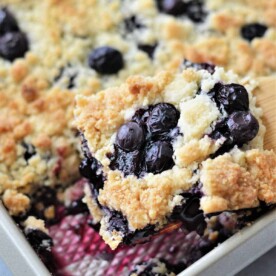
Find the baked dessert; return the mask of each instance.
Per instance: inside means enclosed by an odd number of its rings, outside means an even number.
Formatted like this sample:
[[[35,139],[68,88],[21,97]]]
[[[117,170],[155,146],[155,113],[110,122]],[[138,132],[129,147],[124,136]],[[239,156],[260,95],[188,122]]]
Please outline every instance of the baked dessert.
[[[182,66],[206,67],[212,73],[213,67],[205,64],[210,63],[233,70],[241,76],[262,76],[275,74],[276,65],[275,0],[267,1],[258,1],[236,0],[229,3],[219,0],[168,1],[154,0],[112,0],[86,0],[82,1],[70,0],[24,0],[2,0],[0,4],[0,195],[6,208],[22,227],[27,227],[25,222],[30,215],[45,220],[47,227],[60,216],[55,199],[67,206],[65,189],[80,179],[78,167],[81,159],[80,138],[76,127],[72,125],[75,94],[89,96],[103,89],[119,85],[130,76],[138,74],[155,75],[162,70],[169,70],[173,75]],[[38,232],[38,241],[50,238]],[[80,204],[80,209],[85,208],[77,199],[74,204]]]
[[[152,0],[134,1],[80,1],[66,0],[59,1],[49,0],[40,1],[28,0],[24,1],[4,0],[1,3],[0,32],[1,119],[0,150],[1,154],[0,177],[0,193],[7,191],[4,200],[6,206],[13,215],[20,215],[30,208],[30,202],[28,196],[41,186],[71,185],[79,177],[77,166],[79,161],[78,140],[74,129],[71,124],[73,118],[72,111],[75,93],[89,95],[104,88],[120,84],[130,75],[139,74],[152,75],[161,70],[177,70],[185,58],[195,62],[210,62],[233,70],[242,75],[265,75],[274,73],[276,67],[275,54],[275,1],[236,1],[229,3],[222,1],[156,1]]]
[[[91,181],[86,188],[86,201],[95,222],[101,222],[100,234],[113,250],[122,243],[131,244],[145,240],[168,226],[174,228],[181,221],[188,230],[203,234],[206,226],[205,216],[224,211],[231,211],[258,207],[261,201],[271,205],[276,202],[275,155],[272,151],[263,151],[263,138],[265,129],[260,119],[261,110],[255,106],[255,99],[252,94],[254,82],[239,78],[233,74],[206,64],[193,64],[186,62],[189,68],[175,75],[169,72],[161,73],[154,77],[133,76],[128,79],[126,83],[118,87],[107,89],[89,97],[77,96],[75,113],[77,126],[82,133],[84,158],[80,166],[81,175]]]

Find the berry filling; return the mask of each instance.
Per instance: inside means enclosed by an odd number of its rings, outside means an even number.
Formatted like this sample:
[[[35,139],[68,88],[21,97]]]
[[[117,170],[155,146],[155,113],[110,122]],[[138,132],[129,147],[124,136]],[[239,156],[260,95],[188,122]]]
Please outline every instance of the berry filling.
[[[106,75],[115,74],[119,72],[124,66],[124,61],[121,52],[114,48],[106,46],[105,46],[94,49],[89,55],[88,60],[88,65],[93,69],[100,74]]]
[[[28,228],[24,231],[27,239],[35,250],[35,251],[39,253],[39,254],[44,252],[42,251],[50,251],[53,244],[52,238],[44,232],[40,230],[34,229],[28,229]]]
[[[204,1],[202,0],[192,0],[184,2],[185,1],[179,0],[157,0],[157,4],[156,2],[158,8],[161,12],[175,16],[180,16],[184,15],[188,17],[191,20],[196,23],[200,23],[204,21],[206,17],[207,14],[204,7]]]
[[[93,157],[87,157],[83,159],[80,165],[79,170],[81,175],[86,178],[91,182],[93,183],[94,188],[96,188],[98,190],[102,188],[103,188],[104,183],[104,179],[101,168],[102,167],[98,161]]]
[[[206,227],[206,223],[203,211],[200,210],[200,197],[196,195],[191,194],[189,195],[187,194],[184,198],[184,203],[174,208],[174,210],[170,219],[173,220],[177,221],[181,221],[183,225],[183,227],[189,231],[196,231],[199,235],[203,234]]]
[[[267,30],[267,26],[264,25],[259,23],[252,23],[244,25],[241,29],[241,35],[242,37],[250,42],[255,38],[259,38],[263,37]]]
[[[113,154],[109,154],[110,161],[110,167],[113,171],[117,169],[121,171],[126,175],[134,174],[138,177],[142,177],[146,173],[151,173],[156,174],[172,168],[174,165],[172,144],[175,138],[179,135],[179,131],[177,127],[177,123],[179,118],[179,111],[177,111],[173,105],[165,103],[160,103],[145,109],[137,110],[131,121],[121,126],[117,133],[114,148],[115,149]]]

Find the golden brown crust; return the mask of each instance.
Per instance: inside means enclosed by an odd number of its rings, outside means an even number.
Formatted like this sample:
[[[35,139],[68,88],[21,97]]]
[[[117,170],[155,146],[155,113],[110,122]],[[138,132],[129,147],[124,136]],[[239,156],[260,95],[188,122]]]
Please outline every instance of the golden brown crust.
[[[46,229],[44,221],[40,219],[36,219],[34,216],[30,216],[24,221],[23,225],[25,228],[26,229],[32,229],[39,230],[47,234],[49,234],[49,233],[48,229]]]
[[[3,202],[6,208],[8,208],[9,211],[11,215],[16,216],[23,214],[24,212],[30,208],[30,203],[31,205],[30,198],[25,195],[21,194],[14,190],[6,190],[3,196]]]
[[[185,169],[180,170],[176,168],[158,175],[154,175],[150,174],[142,179],[138,179],[134,176],[131,176],[124,178],[120,171],[109,171],[105,183],[104,189],[100,190],[99,201],[101,205],[106,206],[112,209],[120,211],[127,217],[130,229],[141,229],[150,224],[163,224],[165,221],[165,216],[172,211],[173,207],[179,204],[182,197],[176,195],[180,191],[187,190],[190,188],[191,184],[190,180],[192,176],[191,170]]]
[[[205,213],[212,213],[227,210],[233,210],[251,208],[259,205],[259,199],[269,204],[276,203],[276,174],[275,172],[276,156],[272,151],[251,150],[244,153],[245,164],[239,164],[234,161],[232,156],[228,154],[218,157],[213,160],[209,159],[204,162],[203,161],[200,179],[203,185],[204,196],[201,200],[201,207]]]
[[[276,203],[276,157],[273,151],[260,152],[257,150],[253,150],[246,153],[246,161],[248,165],[248,170],[251,176],[254,178],[258,188],[258,199],[270,204]]]

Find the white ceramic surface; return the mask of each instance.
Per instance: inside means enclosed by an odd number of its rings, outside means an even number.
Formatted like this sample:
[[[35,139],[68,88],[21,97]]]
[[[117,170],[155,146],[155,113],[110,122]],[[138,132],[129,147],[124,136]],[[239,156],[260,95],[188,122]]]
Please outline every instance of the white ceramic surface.
[[[50,274],[36,254],[31,247],[23,235],[8,214],[0,201],[0,257],[9,268],[14,276],[49,276]]]

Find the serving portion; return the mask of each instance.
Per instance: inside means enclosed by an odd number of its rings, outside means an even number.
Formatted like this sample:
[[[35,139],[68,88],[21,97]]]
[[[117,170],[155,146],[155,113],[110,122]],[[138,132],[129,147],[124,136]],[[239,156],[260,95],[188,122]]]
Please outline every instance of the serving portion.
[[[255,208],[260,205],[260,201],[266,204],[273,204],[276,200],[275,172],[276,156],[272,151],[263,151],[263,143],[264,127],[260,120],[261,111],[255,105],[255,100],[251,93],[255,84],[247,80],[239,80],[236,76],[221,69],[201,65],[205,68],[200,70],[191,68],[174,75],[168,72],[162,73],[153,78],[140,76],[129,78],[126,84],[100,92],[96,95],[88,97],[78,96],[75,110],[76,124],[82,134],[84,158],[80,166],[80,173],[91,182],[86,189],[86,200],[95,223],[101,222],[100,232],[105,241],[114,249],[122,243],[131,244],[144,241],[150,236],[173,224],[183,223],[186,229],[203,234],[206,227],[206,216],[219,212]]]

